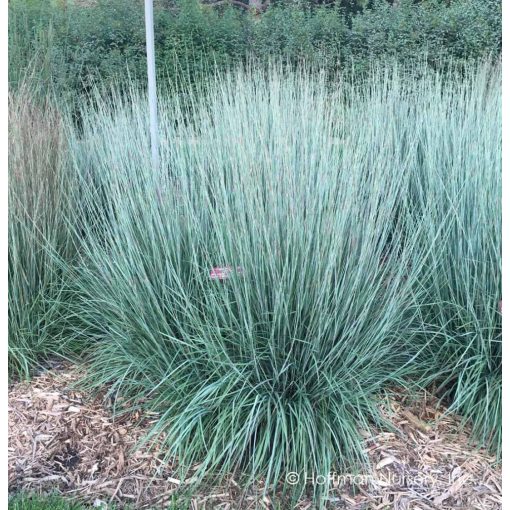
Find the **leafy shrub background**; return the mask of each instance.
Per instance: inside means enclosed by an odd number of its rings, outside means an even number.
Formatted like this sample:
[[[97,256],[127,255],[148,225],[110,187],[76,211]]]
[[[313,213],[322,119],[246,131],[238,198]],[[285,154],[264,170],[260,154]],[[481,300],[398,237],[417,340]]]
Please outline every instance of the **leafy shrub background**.
[[[382,0],[378,0],[374,9],[367,10],[361,15],[354,17],[352,21],[350,52],[356,62],[362,62],[368,58],[383,58],[391,56],[402,62],[416,61],[420,54],[425,54],[428,62],[439,64],[442,59],[451,60],[475,59],[486,53],[498,54],[501,42],[501,29],[497,21],[501,19],[501,4],[495,1],[481,2],[477,0],[467,0],[447,2],[435,0],[418,3],[412,0],[402,0],[397,8]]]
[[[358,12],[347,11],[342,5],[318,6],[302,2],[278,3],[257,16],[233,6],[217,8],[192,0],[178,0],[170,5],[163,5],[155,10],[157,68],[162,80],[179,81],[183,72],[196,81],[214,69],[228,69],[250,59],[265,61],[274,55],[294,65],[304,61],[318,64],[332,72],[352,68],[359,73],[370,68],[370,61],[396,59],[405,65],[425,59],[431,64],[439,65],[446,60],[461,61],[499,54],[501,43],[501,4],[496,0],[424,0],[420,2],[401,0],[398,6],[377,0]],[[39,0],[14,0],[10,2],[9,44],[10,82],[15,86],[21,74],[34,60],[43,80],[57,89],[60,95],[66,92],[72,98],[74,94],[89,91],[92,83],[99,81],[113,83],[129,74],[134,78],[145,78],[145,50],[143,2],[127,0],[98,0],[86,8],[68,3],[43,2]]]

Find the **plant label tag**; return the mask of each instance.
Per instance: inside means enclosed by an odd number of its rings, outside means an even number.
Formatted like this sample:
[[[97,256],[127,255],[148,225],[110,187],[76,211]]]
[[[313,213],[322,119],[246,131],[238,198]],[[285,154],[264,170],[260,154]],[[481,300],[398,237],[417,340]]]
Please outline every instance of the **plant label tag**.
[[[231,266],[217,266],[219,267],[214,267],[210,270],[209,275],[212,280],[223,280],[227,279],[232,276],[233,270]],[[242,267],[238,266],[236,269],[237,274],[242,275],[243,271]]]

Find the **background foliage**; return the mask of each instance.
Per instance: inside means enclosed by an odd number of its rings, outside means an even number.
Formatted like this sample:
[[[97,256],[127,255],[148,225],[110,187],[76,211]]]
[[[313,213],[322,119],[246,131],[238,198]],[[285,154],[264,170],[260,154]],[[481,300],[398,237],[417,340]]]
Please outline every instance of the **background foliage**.
[[[264,60],[273,55],[293,64],[316,62],[329,71],[337,71],[340,67],[360,71],[368,69],[371,60],[395,60],[408,64],[425,59],[435,67],[445,61],[463,61],[488,55],[499,56],[501,41],[501,6],[499,0],[402,0],[395,6],[383,0],[367,2],[342,2],[325,5],[301,1],[276,3],[258,15],[228,4],[216,7],[191,0],[159,3],[155,15],[157,68],[161,79],[176,81],[183,72],[195,80],[213,68],[228,69],[249,59]],[[145,51],[143,2],[127,0],[100,0],[88,3],[46,2],[39,0],[11,0],[9,4],[9,77],[11,85],[16,85],[31,64],[35,67],[46,85],[57,89],[60,96],[89,91],[93,82],[102,81],[112,83],[129,73],[134,78],[145,78]]]

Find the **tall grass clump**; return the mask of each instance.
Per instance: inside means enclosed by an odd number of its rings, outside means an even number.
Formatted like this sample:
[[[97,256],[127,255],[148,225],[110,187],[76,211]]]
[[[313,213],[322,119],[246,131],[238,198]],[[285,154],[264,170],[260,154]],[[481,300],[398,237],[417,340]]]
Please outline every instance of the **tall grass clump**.
[[[68,161],[62,117],[49,101],[36,101],[30,83],[26,82],[9,95],[9,167],[8,190],[9,201],[8,228],[9,353],[9,372],[15,376],[26,377],[34,367],[55,350],[61,350],[62,342],[57,329],[53,327],[55,302],[62,289],[62,268],[61,261],[70,259],[74,249],[66,217],[70,217]]]
[[[441,396],[473,426],[474,433],[486,445],[499,452],[501,445],[502,379],[501,200],[501,75],[499,67],[480,65],[477,72],[468,72],[461,80],[449,82],[442,100],[425,103],[414,127],[419,140],[411,194],[414,207],[411,215],[421,224],[419,245],[430,247],[419,278],[420,308],[422,334],[429,343],[434,364],[427,363],[430,375]],[[439,95],[439,84],[430,93]]]
[[[261,476],[272,488],[291,471],[306,477],[361,469],[365,462],[362,431],[384,423],[379,413],[381,393],[395,386],[412,387],[445,370],[438,365],[460,353],[452,339],[450,353],[439,356],[433,343],[445,329],[434,324],[432,336],[425,331],[435,314],[426,315],[434,283],[426,276],[444,254],[441,235],[427,218],[434,201],[428,198],[424,145],[446,182],[464,163],[452,160],[452,145],[473,122],[491,122],[473,88],[492,87],[481,70],[471,70],[468,77],[438,75],[420,68],[411,77],[395,68],[376,69],[365,82],[350,83],[339,78],[332,87],[321,74],[275,68],[227,74],[183,97],[169,90],[161,96],[161,146],[159,167],[151,167],[145,96],[134,88],[130,95],[99,97],[84,109],[82,131],[71,141],[74,163],[82,176],[80,228],[84,241],[72,283],[73,300],[68,307],[76,331],[91,347],[90,383],[107,388],[113,400],[159,416],[147,440],[163,434],[168,459],[176,457],[186,477],[191,469],[196,480],[235,473],[248,484]],[[433,212],[448,225],[444,234],[451,234],[456,208]],[[433,128],[428,126],[430,111],[445,113]],[[446,186],[434,190],[448,206]],[[315,486],[319,497],[328,486]],[[463,90],[467,102],[455,98]],[[487,152],[482,144],[470,150]]]
[[[387,100],[400,112],[391,73],[376,78],[383,80],[378,91],[350,89],[329,91],[321,77],[275,70],[265,73],[257,71],[216,80],[182,106],[178,97],[166,94],[161,103],[161,165],[151,169],[147,136],[146,98],[134,92],[128,102],[98,103],[83,114],[83,137],[74,143],[76,162],[85,176],[84,194],[85,243],[74,286],[81,299],[72,315],[81,319],[76,326],[98,341],[92,356],[91,379],[98,385],[109,384],[111,396],[121,396],[133,405],[161,414],[151,434],[165,433],[168,456],[176,456],[184,469],[202,463],[196,477],[242,471],[249,481],[261,476],[273,485],[287,472],[326,474],[333,468],[350,469],[365,462],[360,432],[379,420],[377,394],[387,385],[400,384],[415,351],[404,333],[412,319],[412,235],[403,236],[396,206],[405,199],[409,155],[400,150],[398,117],[385,115]],[[357,97],[347,106],[346,95]],[[368,122],[375,113],[379,123]]]

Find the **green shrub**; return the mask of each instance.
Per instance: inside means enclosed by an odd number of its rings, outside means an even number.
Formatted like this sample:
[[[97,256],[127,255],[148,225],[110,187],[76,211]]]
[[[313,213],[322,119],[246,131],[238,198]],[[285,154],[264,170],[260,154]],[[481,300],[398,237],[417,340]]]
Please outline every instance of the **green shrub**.
[[[433,1],[425,1],[417,3],[413,0],[401,0],[396,8],[383,0],[379,0],[374,8],[353,17],[350,46],[352,58],[361,66],[366,65],[366,60],[375,59],[394,58],[403,63],[415,63],[425,54],[429,62],[436,64],[451,60],[460,61],[479,58],[491,53],[495,55],[499,54],[501,45],[501,3],[476,0],[458,0],[450,2]]]
[[[35,86],[42,96],[50,94],[56,86],[61,91],[69,79],[64,51],[66,36],[63,30],[66,18],[64,12],[48,2],[18,0],[9,2],[9,43],[8,62],[9,84],[12,89],[26,86],[27,81],[31,82],[31,88]],[[31,81],[30,76],[36,78]]]
[[[112,82],[125,79],[129,72],[134,76],[145,77],[145,27],[143,7],[140,2],[127,2],[123,0],[99,0],[93,7],[69,6],[68,13],[66,41],[68,48],[66,58],[70,74],[75,77],[75,88],[82,88],[88,92],[96,81],[105,81]]]
[[[411,0],[402,0],[397,8],[382,0],[367,4],[366,8],[352,17],[339,7],[310,6],[305,3],[281,3],[256,16],[234,6],[214,7],[202,4],[197,0],[180,0],[157,7],[155,14],[156,56],[160,81],[178,82],[183,72],[192,80],[199,81],[219,70],[228,71],[239,64],[255,59],[264,62],[276,56],[297,67],[304,61],[320,65],[334,75],[340,68],[368,71],[371,60],[397,60],[402,63],[414,64],[426,55],[428,62],[436,66],[452,60],[457,62],[484,57],[488,54],[499,55],[501,46],[501,4],[496,0],[453,0],[449,2],[426,0],[417,3]],[[127,74],[145,84],[146,68],[143,2],[126,0],[99,0],[86,7],[70,2],[59,4],[33,0],[18,0],[9,3],[9,68],[11,85],[15,86],[37,54],[39,60],[35,67],[41,74],[41,81],[57,88],[59,95],[72,99],[89,92],[99,82],[110,84],[127,80]]]

